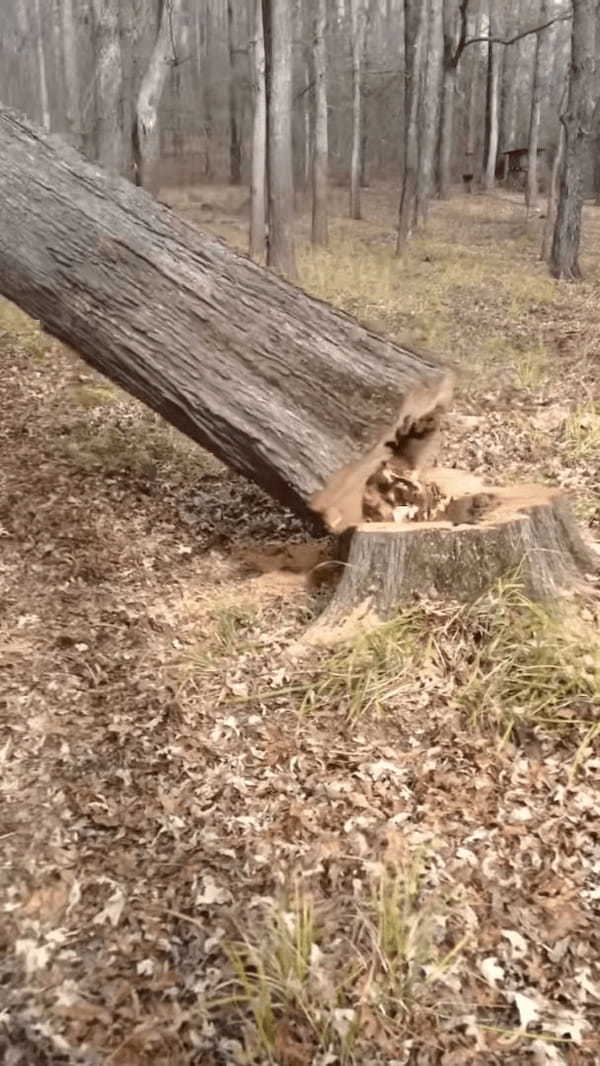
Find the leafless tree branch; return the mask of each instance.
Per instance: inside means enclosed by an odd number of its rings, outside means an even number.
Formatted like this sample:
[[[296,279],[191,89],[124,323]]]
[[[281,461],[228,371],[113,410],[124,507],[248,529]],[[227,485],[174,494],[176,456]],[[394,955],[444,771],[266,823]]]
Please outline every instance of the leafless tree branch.
[[[570,10],[561,13],[541,24],[523,31],[510,38],[503,38],[495,36],[480,36],[471,38],[464,40],[463,49],[475,43],[494,43],[509,46],[514,44],[528,36],[539,33],[558,22],[570,20],[572,16],[572,10]]]

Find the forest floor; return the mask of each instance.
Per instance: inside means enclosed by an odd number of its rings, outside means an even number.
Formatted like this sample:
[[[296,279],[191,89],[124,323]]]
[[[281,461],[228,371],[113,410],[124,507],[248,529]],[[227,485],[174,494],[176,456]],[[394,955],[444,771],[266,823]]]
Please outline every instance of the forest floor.
[[[0,725],[1,801],[0,1052],[6,1066],[231,1064],[417,1066],[596,1064],[600,1061],[600,883],[599,816],[600,659],[598,595],[567,601],[555,616],[527,602],[513,576],[470,607],[417,601],[379,631],[352,644],[295,659],[289,652],[321,605],[294,573],[257,573],[249,554],[308,539],[299,522],[103,380],[7,304],[0,307]],[[527,224],[518,199],[474,197],[433,205],[428,233],[414,240],[404,261],[392,258],[395,192],[380,186],[364,192],[364,222],[345,220],[345,193],[335,192],[331,252],[300,250],[303,286],[396,337],[443,353],[462,369],[454,416],[448,424],[444,458],[497,481],[539,479],[568,489],[583,527],[600,540],[600,210],[586,210],[583,284],[554,283],[537,257],[542,221]],[[214,188],[178,197],[178,208],[241,246],[247,237],[231,190]]]

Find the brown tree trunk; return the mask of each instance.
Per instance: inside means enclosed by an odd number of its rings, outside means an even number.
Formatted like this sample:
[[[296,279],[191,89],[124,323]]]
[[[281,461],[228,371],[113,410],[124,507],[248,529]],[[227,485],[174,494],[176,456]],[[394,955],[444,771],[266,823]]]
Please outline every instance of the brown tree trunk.
[[[449,198],[452,178],[452,156],[454,132],[454,119],[457,73],[457,69],[454,64],[446,62],[444,66],[442,96],[442,111],[440,125],[439,193],[439,198],[445,200]]]
[[[420,123],[421,131],[417,185],[417,216],[422,223],[426,223],[429,202],[433,189],[435,152],[439,139],[440,103],[442,80],[443,42],[443,0],[429,0],[429,9],[425,27],[427,37],[426,64]]]
[[[183,15],[182,0],[161,0],[159,24],[154,48],[142,81],[137,99],[134,144],[134,156],[138,183],[155,194],[158,190],[158,164],[160,156],[160,142],[159,109],[168,74],[172,66],[181,60],[178,51]]]
[[[267,181],[269,204],[269,220],[267,254],[267,264],[293,281],[297,273],[293,232],[294,212],[294,191],[292,157],[292,43],[290,6],[288,0],[263,0],[263,19],[266,61],[267,109]]]
[[[332,528],[341,529],[361,519],[364,483],[379,464],[397,430],[451,398],[452,378],[432,357],[419,355],[374,334],[198,230],[128,182],[113,180],[15,114],[0,108],[0,292],[46,326],[48,331],[80,352],[88,362],[234,468],[298,511],[317,510]]]
[[[551,254],[554,230],[556,222],[560,177],[564,159],[565,137],[564,127],[561,121],[558,142],[556,147],[551,170],[547,201],[546,216],[544,227],[542,246],[540,257],[543,261],[549,263]]]
[[[366,0],[351,0],[351,29],[352,69],[352,138],[350,184],[350,217],[357,220],[361,218],[361,201],[360,197],[361,179],[361,146],[362,124],[362,68],[366,27]]]
[[[233,0],[227,0],[227,22],[229,69],[228,103],[229,107],[229,137],[230,184],[238,186],[241,182],[241,140],[239,94],[236,52]]]
[[[117,174],[122,173],[124,167],[125,151],[123,131],[123,109],[122,105],[123,77],[119,13],[119,0],[92,0],[95,23],[94,43],[96,54],[96,69],[94,75],[96,106],[95,151],[99,164],[108,171]]]
[[[539,191],[538,160],[539,138],[543,103],[547,93],[554,32],[554,28],[550,27],[537,34],[534,68],[528,144],[528,168],[526,194],[527,212],[536,210]],[[547,0],[542,0],[540,11],[540,23],[544,22],[548,19],[551,9]]]
[[[327,60],[325,36],[327,12],[327,0],[316,0],[314,19],[314,35],[313,58],[314,82],[313,104],[314,108],[313,124],[312,173],[312,219],[311,238],[314,245],[328,246],[328,121],[327,98]]]
[[[579,253],[584,192],[584,180],[594,108],[595,72],[596,0],[573,0],[573,14],[571,44],[571,63],[567,107],[562,119],[565,131],[565,153],[561,174],[559,200],[551,254],[551,272],[555,277],[575,280],[580,278]]]
[[[424,19],[427,9],[423,7],[421,0],[405,0],[405,127],[403,181],[399,213],[398,234],[396,246],[396,254],[401,255],[411,234],[416,212],[417,187],[419,154],[419,133],[418,124],[421,64],[423,51]]]
[[[262,0],[255,0],[254,19],[254,29],[252,47],[253,62],[254,96],[251,190],[250,241],[250,253],[252,258],[261,262],[266,259],[267,191],[266,187],[267,119],[265,61],[265,48],[263,26],[263,7]]]

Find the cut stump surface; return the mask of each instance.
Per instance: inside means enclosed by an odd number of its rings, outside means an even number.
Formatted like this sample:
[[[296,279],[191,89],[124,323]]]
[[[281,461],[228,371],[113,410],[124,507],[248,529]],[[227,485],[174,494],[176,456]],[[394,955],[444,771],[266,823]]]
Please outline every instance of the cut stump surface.
[[[486,514],[478,520],[469,519],[469,507],[465,507],[466,522],[436,521],[363,523],[346,536],[342,552],[342,574],[333,597],[317,625],[317,629],[327,629],[364,618],[383,619],[402,603],[418,595],[467,601],[476,599],[498,579],[512,572],[518,573],[527,595],[536,600],[546,600],[567,591],[585,587],[586,579],[599,569],[599,557],[581,535],[568,502],[559,490],[537,485],[485,488],[486,497],[492,502]],[[474,481],[471,489],[482,488]],[[463,501],[478,498],[464,496]]]

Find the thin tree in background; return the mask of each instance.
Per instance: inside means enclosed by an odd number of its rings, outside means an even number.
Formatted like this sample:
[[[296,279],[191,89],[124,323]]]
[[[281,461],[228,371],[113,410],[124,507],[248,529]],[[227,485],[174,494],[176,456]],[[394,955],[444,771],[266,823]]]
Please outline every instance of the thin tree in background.
[[[352,136],[350,185],[350,217],[357,220],[361,218],[361,200],[360,196],[361,180],[361,148],[362,126],[362,68],[366,28],[366,0],[351,0],[351,41],[352,63]]]
[[[227,0],[227,31],[229,66],[228,104],[229,108],[229,127],[230,139],[229,144],[230,176],[230,184],[237,185],[241,183],[241,162],[242,156],[238,81],[233,0]]]
[[[487,192],[491,192],[494,188],[499,144],[499,115],[501,67],[503,60],[503,47],[494,40],[498,38],[500,32],[499,17],[497,9],[497,0],[489,0],[489,18],[488,67],[486,90],[486,136],[485,143],[486,147],[484,177],[484,185]]]
[[[267,206],[266,183],[267,122],[265,51],[263,20],[263,0],[254,0],[254,25],[252,45],[252,63],[254,86],[254,101],[252,151],[250,235],[250,254],[255,260],[262,261],[266,260],[266,216]]]
[[[71,143],[78,149],[82,146],[81,88],[79,70],[77,39],[77,25],[75,20],[74,7],[75,0],[62,0],[61,14],[66,111],[66,119]]]
[[[104,169],[116,174],[123,173],[126,155],[124,141],[123,104],[123,72],[119,14],[120,0],[93,0],[94,25],[94,40],[96,55],[95,84],[96,112],[95,145],[96,157]]]
[[[442,81],[443,39],[443,0],[429,0],[429,8],[426,15],[426,29],[427,35],[426,65],[423,94],[421,104],[420,133],[421,141],[419,155],[416,198],[416,211],[419,220],[425,223],[427,218],[428,204],[433,191],[435,154],[439,138],[440,104]]]
[[[540,258],[549,264],[552,250],[553,237],[556,220],[561,169],[563,165],[565,144],[565,130],[563,122],[559,122],[559,128],[558,141],[555,149],[549,181],[546,212]],[[566,105],[567,96],[565,92],[560,107],[561,113]]]
[[[315,0],[314,15],[313,67],[314,79],[313,108],[312,191],[312,215],[311,238],[313,244],[324,246],[328,245],[328,117],[327,94],[327,56],[325,35],[327,20],[327,0]]]
[[[293,232],[294,210],[294,193],[292,155],[292,47],[291,14],[289,0],[263,0],[263,26],[265,46],[267,105],[267,163],[268,221],[267,264],[294,281],[297,273]]]
[[[182,24],[183,0],[161,0],[159,11],[159,23],[154,48],[141,84],[137,100],[134,139],[134,157],[137,169],[137,183],[155,194],[158,190],[158,164],[160,153],[159,107],[170,69],[179,62],[178,47]]]
[[[538,161],[539,137],[543,102],[547,94],[553,47],[554,27],[549,27],[537,33],[535,53],[528,142],[528,167],[526,193],[527,212],[536,210],[539,190]],[[540,15],[541,21],[545,21],[550,13],[550,6],[547,0],[541,0]]]
[[[595,104],[596,32],[597,0],[573,0],[570,76],[566,111],[561,117],[565,133],[565,151],[561,171],[559,199],[551,253],[550,268],[554,277],[575,280],[580,278],[579,254],[584,193],[583,185]]]
[[[452,161],[452,155],[454,144],[454,118],[458,65],[466,43],[469,0],[444,0],[443,21],[443,80],[440,127],[439,168],[439,185],[438,192],[440,199],[448,199],[450,193]]]
[[[51,125],[49,101],[48,81],[47,68],[44,45],[44,25],[42,19],[40,4],[40,0],[35,0],[35,31],[38,65],[40,96],[40,103],[42,123],[44,129],[49,130]]]
[[[422,56],[424,48],[425,17],[427,10],[420,0],[404,0],[405,20],[405,107],[404,111],[405,121],[403,183],[400,204],[396,255],[402,254],[412,231],[416,216],[417,186],[419,155],[419,137],[418,122]]]

